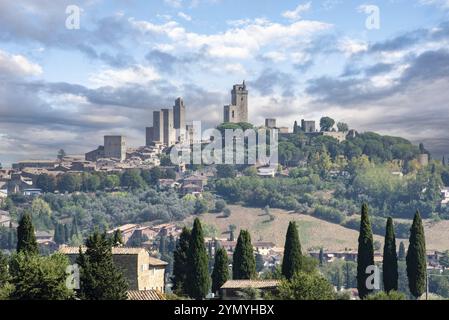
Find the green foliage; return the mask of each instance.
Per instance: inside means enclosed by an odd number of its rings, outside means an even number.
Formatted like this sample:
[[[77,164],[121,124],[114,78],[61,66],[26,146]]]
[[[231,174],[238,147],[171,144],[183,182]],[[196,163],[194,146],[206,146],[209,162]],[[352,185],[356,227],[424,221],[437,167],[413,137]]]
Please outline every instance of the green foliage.
[[[46,174],[43,174],[39,175],[36,181],[36,187],[42,189],[43,192],[54,192],[56,189],[56,180],[54,176]]]
[[[256,279],[256,268],[255,257],[253,247],[251,243],[251,237],[248,231],[242,229],[238,238],[233,257],[232,270],[233,268],[233,279],[237,280],[246,279]]]
[[[189,271],[188,262],[188,257],[189,245],[191,234],[190,230],[184,227],[181,233],[173,255],[174,262],[173,263],[173,277],[172,275],[173,290],[176,294],[181,295],[186,295],[187,293],[186,289],[187,277]]]
[[[339,210],[331,207],[319,205],[318,204],[315,208],[313,215],[314,216],[321,219],[335,223],[339,224],[345,221],[345,215]]]
[[[366,297],[365,300],[387,300],[391,301],[398,300],[406,300],[406,295],[403,293],[397,291],[391,290],[393,291],[385,292],[381,291],[374,294],[371,294]]]
[[[136,169],[131,169],[124,172],[123,172],[120,179],[120,183],[122,187],[125,187],[131,189],[138,189],[144,187],[145,183],[140,174],[140,170]]]
[[[360,230],[358,241],[357,278],[357,286],[360,298],[363,299],[373,291],[368,289],[366,285],[366,281],[369,275],[366,273],[367,267],[374,265],[374,259],[373,236],[371,226],[368,214],[368,204],[363,204],[362,208]]]
[[[339,122],[338,124],[337,122],[337,127],[339,132],[347,132],[349,131],[349,127],[347,123]]]
[[[294,275],[301,270],[302,257],[301,246],[299,238],[298,230],[295,222],[290,222],[287,231],[284,249],[284,253],[282,265],[282,273],[287,279],[291,279]]]
[[[10,298],[16,300],[65,300],[73,298],[73,291],[67,288],[66,283],[67,274],[66,269],[69,264],[67,257],[61,254],[55,254],[50,256],[44,257],[37,255],[31,255],[20,252],[12,256],[10,264],[11,282],[14,288],[10,294]]]
[[[20,220],[17,230],[17,239],[18,237],[17,246],[17,252],[22,252],[28,254],[39,254],[38,244],[37,244],[31,217],[29,213],[25,213]]]
[[[112,250],[112,244],[105,232],[101,234],[97,231],[87,238],[86,243],[86,253],[80,252],[77,262],[80,268],[80,283],[79,298],[86,300],[127,300],[127,294],[128,284],[122,271],[116,267],[113,261]]]
[[[223,164],[221,165],[217,165],[216,167],[217,173],[217,177],[220,178],[234,178],[236,175],[235,167],[232,165]]]
[[[324,117],[320,119],[320,125],[321,131],[331,131],[335,124],[335,120],[329,117]]]
[[[188,296],[198,300],[204,299],[207,295],[210,289],[211,281],[208,268],[208,255],[205,246],[203,233],[200,221],[199,219],[195,219],[189,243],[189,247],[187,257],[189,271],[188,271],[186,283],[185,283]]]
[[[282,300],[335,300],[335,292],[330,282],[321,275],[317,273],[310,274],[301,272],[294,275],[294,277],[290,280],[283,280],[280,285],[277,297]]]
[[[409,246],[406,257],[407,267],[407,273],[410,291],[414,297],[418,298],[425,292],[426,284],[426,276],[427,272],[426,267],[426,248],[424,230],[420,214],[418,211],[415,215],[410,232]]]
[[[215,212],[219,213],[223,212],[223,211],[226,207],[226,202],[224,200],[220,199],[215,202]]]
[[[194,213],[198,215],[206,213],[210,210],[209,209],[207,201],[203,198],[198,198],[200,199],[196,199],[194,209]]]
[[[212,292],[216,293],[221,287],[229,278],[229,267],[228,269],[229,263],[227,253],[224,248],[219,248],[215,254],[215,260],[212,275]]]
[[[122,233],[120,229],[118,229],[114,232],[112,242],[114,244],[112,245],[116,247],[124,245],[124,242]]]
[[[67,192],[68,193],[72,193],[80,190],[81,188],[81,179],[80,175],[76,174],[68,173],[66,173],[59,177],[57,184],[57,188],[59,191],[63,193]]]
[[[383,256],[383,277],[384,289],[387,293],[398,290],[398,261],[396,249],[396,240],[394,232],[393,222],[393,218],[388,218],[386,228]]]

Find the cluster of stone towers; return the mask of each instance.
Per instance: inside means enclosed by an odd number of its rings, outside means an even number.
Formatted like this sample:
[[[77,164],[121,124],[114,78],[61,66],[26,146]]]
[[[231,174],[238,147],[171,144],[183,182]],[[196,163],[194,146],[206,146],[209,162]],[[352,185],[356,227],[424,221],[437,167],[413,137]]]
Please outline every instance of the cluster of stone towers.
[[[246,87],[245,80],[243,83],[234,85],[231,94],[231,105],[224,106],[224,123],[233,123],[248,122],[248,91]]]
[[[183,139],[182,135],[186,128],[185,119],[185,106],[182,98],[175,99],[175,104],[172,109],[163,109],[153,112],[153,127],[146,127],[146,145],[149,146],[155,143],[161,143],[167,146],[171,146]]]
[[[153,127],[146,127],[146,145],[150,146],[156,143],[163,144],[170,147],[178,142],[192,141],[194,135],[193,130],[191,125],[186,125],[185,113],[186,109],[182,98],[175,99],[175,104],[172,109],[163,109],[153,112]],[[248,91],[244,80],[243,83],[234,85],[231,94],[231,104],[224,106],[224,123],[235,123],[248,122]]]

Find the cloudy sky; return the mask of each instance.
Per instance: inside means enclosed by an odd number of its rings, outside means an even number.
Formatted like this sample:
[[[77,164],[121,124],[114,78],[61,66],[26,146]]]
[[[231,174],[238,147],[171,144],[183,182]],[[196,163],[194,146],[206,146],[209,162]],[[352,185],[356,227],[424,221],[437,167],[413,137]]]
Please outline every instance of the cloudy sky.
[[[58,149],[63,147],[69,154],[82,154],[100,145],[104,134],[124,134],[131,146],[144,145],[144,127],[152,125],[152,111],[171,106],[176,97],[183,96],[188,107],[187,120],[203,120],[205,125],[212,126],[222,121],[222,105],[229,103],[231,86],[245,79],[250,91],[250,121],[261,125],[265,117],[276,117],[280,125],[292,126],[294,120],[305,118],[318,120],[323,114],[348,123],[350,127],[362,131],[374,130],[384,134],[405,136],[415,142],[423,141],[435,155],[449,154],[449,137],[447,133],[449,116],[449,0],[385,0],[381,1],[333,0],[298,1],[294,0],[64,0],[0,0],[0,160],[4,165],[21,159],[54,158]],[[79,28],[66,28],[73,21],[65,9],[74,5],[81,9]],[[379,8],[379,22],[373,7]]]

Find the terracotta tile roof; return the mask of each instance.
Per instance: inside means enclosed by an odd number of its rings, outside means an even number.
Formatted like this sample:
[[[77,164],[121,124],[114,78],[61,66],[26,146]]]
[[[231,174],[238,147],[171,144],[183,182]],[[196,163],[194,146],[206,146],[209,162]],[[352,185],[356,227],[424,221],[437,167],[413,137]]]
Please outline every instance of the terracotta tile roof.
[[[129,300],[142,300],[140,301],[146,300],[144,301],[151,300],[166,300],[164,295],[160,292],[156,290],[145,290],[143,291],[133,290],[131,291],[127,291],[128,299]]]
[[[267,288],[274,288],[280,285],[280,281],[276,280],[229,280],[220,288],[223,289],[235,289],[254,288],[258,289]]]

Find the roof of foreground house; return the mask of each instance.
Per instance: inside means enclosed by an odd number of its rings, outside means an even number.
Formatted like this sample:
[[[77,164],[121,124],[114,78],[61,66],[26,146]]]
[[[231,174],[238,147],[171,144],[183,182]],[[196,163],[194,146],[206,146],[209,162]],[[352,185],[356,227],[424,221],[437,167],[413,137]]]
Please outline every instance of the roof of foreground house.
[[[155,300],[166,300],[165,296],[160,292],[156,290],[129,290],[131,291],[127,291],[128,300],[138,300],[142,301]]]
[[[253,288],[257,289],[270,288],[274,288],[279,286],[280,282],[279,280],[229,280],[220,288],[223,289],[238,289]]]

